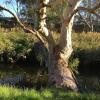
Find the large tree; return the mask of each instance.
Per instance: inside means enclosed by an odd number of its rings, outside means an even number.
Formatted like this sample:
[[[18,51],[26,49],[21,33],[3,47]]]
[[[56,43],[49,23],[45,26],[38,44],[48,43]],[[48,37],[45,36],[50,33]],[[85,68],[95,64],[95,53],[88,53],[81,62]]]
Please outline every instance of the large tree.
[[[48,57],[47,64],[48,68],[49,82],[52,86],[52,84],[58,86],[66,87],[66,89],[71,89],[75,91],[78,91],[78,87],[76,83],[75,79],[71,70],[69,66],[68,65],[69,58],[71,55],[73,50],[72,47],[72,43],[71,39],[72,29],[74,18],[74,16],[78,11],[83,10],[88,11],[86,12],[92,13],[99,17],[96,13],[96,10],[100,7],[100,3],[96,6],[90,9],[88,8],[83,7],[79,7],[79,6],[82,1],[83,0],[66,0],[67,4],[65,9],[63,13],[62,20],[62,25],[61,30],[60,41],[58,45],[55,45],[55,43],[51,33],[48,30],[46,26],[46,16],[47,18],[46,12],[46,8],[49,2],[49,0],[40,0],[40,5],[39,16],[40,20],[39,25],[40,27],[38,31],[29,29],[29,28],[24,26],[21,22],[18,17],[9,10],[0,5],[0,8],[7,11],[13,15],[16,19],[22,28],[23,28],[27,30],[36,36],[47,49],[48,51]]]

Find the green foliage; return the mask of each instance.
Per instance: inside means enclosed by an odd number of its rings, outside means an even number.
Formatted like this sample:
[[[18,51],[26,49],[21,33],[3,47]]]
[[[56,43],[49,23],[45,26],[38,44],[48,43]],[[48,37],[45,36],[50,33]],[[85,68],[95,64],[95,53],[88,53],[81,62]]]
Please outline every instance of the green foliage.
[[[71,58],[69,62],[69,65],[73,70],[76,74],[78,74],[78,70],[79,62],[79,58]]]
[[[29,90],[27,89],[21,90],[23,89],[18,89],[14,87],[4,86],[0,86],[0,100],[99,100],[100,96],[99,94],[95,94],[91,93],[84,94],[71,92],[65,92],[65,90],[55,88],[42,90],[43,91],[37,91],[33,89]]]
[[[72,36],[73,49],[74,51],[70,59],[70,62],[69,63],[73,70],[77,73],[78,73],[77,70],[79,66],[79,62],[80,63],[85,61],[86,63],[83,64],[89,63],[87,62],[100,61],[100,41],[99,43],[100,39],[100,33],[94,33],[90,32],[88,33],[82,32],[84,33],[73,33]]]
[[[1,30],[0,35],[0,46],[1,46],[0,50],[1,52],[5,50],[10,51],[14,51],[14,50],[18,53],[29,51],[28,50],[31,46],[32,48],[32,46],[34,42],[34,37],[33,36],[29,34],[25,34],[25,33],[21,31],[15,32],[17,31],[7,32],[2,32]]]
[[[0,54],[1,54],[6,51],[7,54],[10,60],[14,60],[12,59],[18,56],[22,56],[20,55],[25,56],[25,54],[29,53],[30,52],[33,45],[34,45],[34,41],[38,41],[37,40],[33,35],[29,33],[25,33],[21,30],[17,31],[16,30],[10,31],[2,31],[2,29],[0,29],[1,30],[0,33]]]
[[[60,19],[61,16],[59,15],[62,15],[63,11],[67,4],[66,0],[50,0],[50,2],[51,8],[49,9],[48,10],[47,14],[48,12],[48,16],[53,17],[58,16]]]
[[[73,40],[73,46],[75,50],[87,50],[98,49],[100,46],[100,42],[99,44],[100,38],[100,33],[94,33],[90,32],[88,33],[82,32],[84,33],[74,33],[72,34]]]
[[[34,41],[31,37],[31,35],[29,36],[23,33],[18,33],[20,34],[16,34],[12,36],[11,36],[10,40],[12,40],[10,41],[14,43],[13,44],[14,48],[17,53],[24,53],[28,51],[32,46],[34,42]],[[16,35],[17,35],[17,36],[16,37]]]
[[[72,36],[72,42],[73,40],[72,44],[73,42],[74,53],[82,51],[86,51],[87,53],[91,51],[90,55],[91,53],[92,55],[92,57],[94,53],[95,53],[99,53],[96,51],[100,51],[98,50],[100,46],[99,40],[100,42],[100,33],[94,33],[90,32],[88,33],[73,33]],[[94,58],[95,58],[98,56],[96,55]],[[93,54],[93,50],[94,52]]]

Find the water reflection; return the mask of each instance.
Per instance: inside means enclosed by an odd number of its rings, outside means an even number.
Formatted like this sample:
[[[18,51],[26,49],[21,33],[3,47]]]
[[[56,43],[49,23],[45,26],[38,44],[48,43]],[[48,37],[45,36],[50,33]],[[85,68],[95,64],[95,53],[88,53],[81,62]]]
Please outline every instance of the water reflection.
[[[19,85],[22,87],[28,87],[29,88],[34,87],[38,89],[38,88],[42,88],[40,87],[44,85],[47,83],[47,75],[43,68],[44,67],[39,66],[35,66],[31,65],[32,66],[26,65],[20,65],[10,64],[6,64],[0,63],[0,79],[5,79],[7,77],[16,77],[18,75],[23,75],[23,73],[26,77],[26,80],[22,83]]]

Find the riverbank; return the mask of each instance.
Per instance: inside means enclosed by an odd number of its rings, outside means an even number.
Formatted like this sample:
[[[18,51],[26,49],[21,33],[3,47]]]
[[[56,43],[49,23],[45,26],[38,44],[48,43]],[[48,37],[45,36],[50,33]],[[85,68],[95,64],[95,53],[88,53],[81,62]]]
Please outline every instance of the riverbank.
[[[41,48],[43,48],[36,38],[32,35],[28,33],[27,34],[23,32],[20,30],[16,31],[12,31],[7,32],[1,31],[0,38],[0,46],[1,44],[0,53],[0,79],[4,79],[7,77],[12,77],[12,76],[16,77],[16,75],[22,74],[26,74],[27,83],[27,87],[26,84],[26,83],[22,86],[24,87],[25,85],[25,88],[31,88],[35,87],[35,89],[40,90],[41,90],[41,87],[46,88],[48,84],[48,77],[47,68],[44,61],[45,57],[46,57],[43,52],[46,51],[46,52],[48,51]],[[100,66],[100,33],[93,33],[89,32],[91,33],[74,33],[72,34],[73,46],[74,50],[72,56],[71,56],[69,64],[72,68],[76,75],[77,76],[79,77],[78,79],[80,86],[83,90],[84,91],[100,91]],[[56,43],[56,45],[59,41],[59,35],[61,34],[53,32],[53,36]],[[93,83],[93,84],[91,87],[90,84]],[[82,77],[81,79],[80,77],[81,75]]]

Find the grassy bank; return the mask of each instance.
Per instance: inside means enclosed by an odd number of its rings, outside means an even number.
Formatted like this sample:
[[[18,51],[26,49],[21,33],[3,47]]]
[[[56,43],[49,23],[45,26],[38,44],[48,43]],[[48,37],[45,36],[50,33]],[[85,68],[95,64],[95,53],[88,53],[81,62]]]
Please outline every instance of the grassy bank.
[[[73,33],[72,36],[73,48],[79,50],[89,50],[96,49],[100,48],[100,33],[90,32],[86,33],[84,32],[82,33]]]
[[[100,95],[91,93],[85,94],[77,93],[65,92],[64,90],[60,89],[46,89],[41,91],[37,91],[33,89],[29,90],[28,89],[24,90],[18,89],[13,87],[1,86],[0,87],[0,100],[100,100]]]
[[[26,89],[25,90],[14,88],[15,87],[0,86],[0,100],[67,100],[99,100],[100,96],[100,95],[92,93],[83,94],[79,93],[73,93],[67,92],[63,90],[59,89],[46,89],[42,91],[37,91],[33,89],[30,90]],[[100,62],[100,33],[73,33],[72,36],[72,40],[74,51],[72,56],[70,60],[71,66],[75,68],[76,71],[81,61],[81,65],[85,65],[86,67],[86,72],[87,70],[88,64],[89,62],[89,65],[93,65],[93,62],[95,66],[98,61]],[[32,49],[34,45],[34,44],[37,40],[33,35],[25,33],[19,30],[20,31],[16,31],[8,32],[0,31],[0,47],[1,45],[0,52],[0,61],[2,61],[2,57],[1,54],[6,51],[9,60],[13,60],[17,59],[17,57],[22,55],[24,56],[29,53]],[[19,70],[18,68],[18,72],[16,72],[17,70],[13,72],[11,69],[6,71],[7,73],[5,73],[5,69],[3,65],[2,68],[4,70],[1,70],[3,73],[0,72],[3,77],[9,74],[8,73],[8,72],[11,73],[12,71],[12,75],[19,72]],[[99,86],[100,88],[100,82],[98,78],[97,81],[98,85],[96,85],[90,86],[91,83],[92,83],[96,81],[94,79],[93,82],[89,81],[89,83],[87,83],[90,87],[88,88],[95,87],[97,91]],[[59,33],[57,34],[53,34],[56,43],[57,42],[58,44],[59,38]],[[81,85],[85,84],[84,87],[88,89],[87,85],[86,85],[87,79],[85,83],[84,81]],[[90,67],[88,70],[90,73],[91,71],[91,66]],[[96,69],[97,69],[99,73],[98,65],[97,67],[94,67]],[[25,71],[21,69],[20,71],[21,73]],[[37,77],[33,77],[33,79],[31,80],[33,80]],[[31,56],[32,60],[33,62],[33,58]],[[94,69],[92,70],[95,71]],[[33,70],[32,73],[34,72]],[[3,74],[4,72],[4,76]],[[92,64],[91,63],[92,61]]]

